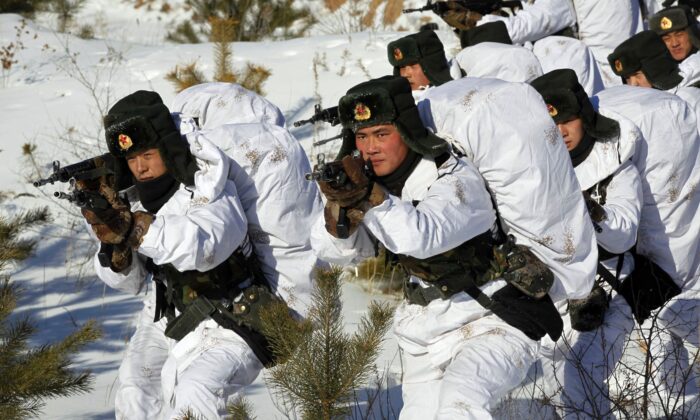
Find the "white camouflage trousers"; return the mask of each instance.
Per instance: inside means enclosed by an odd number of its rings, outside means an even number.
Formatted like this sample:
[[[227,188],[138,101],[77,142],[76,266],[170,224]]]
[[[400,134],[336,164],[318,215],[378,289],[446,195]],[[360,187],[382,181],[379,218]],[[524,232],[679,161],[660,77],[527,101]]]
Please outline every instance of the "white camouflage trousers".
[[[429,354],[412,355],[404,351],[402,391],[404,404],[400,416],[400,420],[459,419],[488,420],[492,418],[491,410],[498,400],[521,382],[525,377],[538,352],[539,343],[530,339],[520,331],[510,326],[495,316],[491,315],[468,323],[468,334],[464,333],[464,339],[457,342],[452,350],[453,358],[443,366],[434,366],[431,362]]]
[[[164,336],[165,318],[154,324],[154,304],[151,300],[146,302],[143,311],[139,314],[136,331],[129,343],[119,373],[119,386],[116,394],[115,405],[116,419],[121,420],[150,419],[171,419],[180,418],[188,411],[207,420],[222,418],[226,413],[226,406],[243,387],[253,382],[263,367],[248,345],[234,332],[220,327],[211,320],[203,322],[178,343]]]

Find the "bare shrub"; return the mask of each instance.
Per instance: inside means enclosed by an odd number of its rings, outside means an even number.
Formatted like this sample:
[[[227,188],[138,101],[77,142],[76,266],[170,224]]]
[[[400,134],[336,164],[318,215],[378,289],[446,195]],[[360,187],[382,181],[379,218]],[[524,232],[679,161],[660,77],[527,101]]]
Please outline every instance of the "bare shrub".
[[[193,21],[201,26],[201,37],[198,31],[189,29],[186,24],[182,24],[175,32],[168,35],[168,39],[178,42],[183,39],[194,42],[189,35],[195,34],[198,42],[210,39],[214,29],[211,23],[213,19],[230,19],[238,24],[228,41],[255,41],[265,38],[289,38],[302,36],[315,21],[308,8],[299,8],[295,6],[293,0],[187,0],[186,6],[191,8],[193,15]]]
[[[26,28],[27,25],[25,20],[21,20],[19,25],[15,27],[15,38],[7,44],[0,47],[0,63],[2,66],[2,71],[1,86],[6,87],[10,72],[13,66],[18,63],[16,56],[18,52],[25,49],[22,39],[23,36],[29,35],[29,32]]]
[[[329,0],[324,3],[325,7],[316,17],[317,23],[316,27],[322,32],[332,34],[342,34],[381,29],[397,29],[393,26],[401,15],[404,4],[404,0],[353,0],[335,1]]]
[[[243,71],[235,71],[230,64],[233,55],[231,38],[237,27],[237,23],[234,19],[213,17],[211,21],[212,32],[211,37],[214,44],[214,63],[215,71],[212,79],[218,82],[237,83],[247,89],[263,95],[263,84],[271,74],[270,70],[263,66],[247,62]],[[174,84],[178,92],[194,85],[206,82],[205,76],[196,68],[196,61],[183,66],[177,66],[166,74],[166,79]]]

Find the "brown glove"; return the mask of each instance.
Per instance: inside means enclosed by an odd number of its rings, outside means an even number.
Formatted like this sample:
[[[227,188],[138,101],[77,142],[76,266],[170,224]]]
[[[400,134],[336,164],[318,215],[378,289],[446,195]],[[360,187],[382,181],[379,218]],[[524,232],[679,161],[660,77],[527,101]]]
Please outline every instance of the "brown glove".
[[[118,244],[114,245],[112,253],[110,268],[114,271],[119,273],[131,265],[133,251],[139,247],[153,220],[154,216],[149,213],[138,211],[133,213],[133,223],[132,228],[126,240]]]
[[[336,185],[332,182],[318,181],[319,187],[321,191],[326,197],[329,202],[335,202],[341,207],[351,207],[356,205],[362,201],[367,197],[371,185],[370,181],[364,172],[364,162],[360,156],[354,156],[348,155],[342,159],[343,169],[349,180],[342,185]]]
[[[469,10],[464,10],[448,9],[445,13],[440,16],[448,25],[458,30],[469,30],[474,28],[482,17],[481,13]]]
[[[112,254],[110,268],[115,272],[120,272],[124,270],[130,266],[132,261],[132,248],[128,246],[124,243],[114,246]]]
[[[458,1],[449,0],[443,3],[436,3],[441,6],[435,12],[450,26],[458,30],[468,30],[474,28],[476,24],[482,17],[480,13],[470,10]]]
[[[132,220],[131,212],[128,206],[119,197],[117,193],[106,181],[106,177],[101,177],[96,180],[82,180],[76,181],[75,188],[79,190],[98,194],[105,198],[110,207],[104,209],[90,208],[92,209],[82,208],[81,212],[101,242],[109,244],[118,244],[124,241],[131,228]]]
[[[352,235],[357,230],[365,213],[360,210],[353,208],[342,208],[336,201],[328,201],[324,209],[325,226],[327,231],[334,237],[344,239]]]
[[[374,183],[367,200],[359,202],[357,207],[350,207],[344,208],[334,201],[328,201],[324,209],[324,216],[326,223],[325,225],[326,229],[332,236],[343,239],[348,237],[356,231],[362,221],[367,210],[382,203],[386,198],[386,193],[378,184]],[[345,217],[341,219],[343,212]]]

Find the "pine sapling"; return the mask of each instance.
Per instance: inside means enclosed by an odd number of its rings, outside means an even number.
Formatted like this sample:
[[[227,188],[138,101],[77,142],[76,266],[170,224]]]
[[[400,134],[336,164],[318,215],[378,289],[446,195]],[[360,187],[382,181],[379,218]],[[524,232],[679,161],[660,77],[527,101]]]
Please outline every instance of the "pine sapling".
[[[279,315],[267,317],[263,320],[264,330],[270,336],[273,349],[284,356],[284,361],[269,370],[266,379],[280,405],[300,414],[305,419],[320,419],[329,420],[349,413],[354,392],[369,381],[376,370],[375,361],[379,353],[384,336],[390,325],[393,311],[386,304],[370,303],[367,314],[360,322],[358,330],[353,334],[345,333],[342,314],[340,268],[317,271],[311,303],[306,321],[298,323],[296,328],[280,327]]]
[[[100,337],[100,331],[92,320],[59,342],[31,348],[27,341],[37,333],[37,327],[27,318],[9,319],[17,305],[17,298],[21,291],[16,285],[10,283],[9,276],[5,276],[0,282],[0,378],[0,419],[22,419],[38,415],[46,399],[86,392],[90,389],[92,377],[88,371],[75,372],[70,369],[71,358],[82,346]],[[0,272],[4,272],[9,262],[25,260],[35,247],[35,241],[24,239],[20,236],[28,229],[47,223],[49,219],[48,209],[44,208],[27,212],[11,218],[0,217]]]

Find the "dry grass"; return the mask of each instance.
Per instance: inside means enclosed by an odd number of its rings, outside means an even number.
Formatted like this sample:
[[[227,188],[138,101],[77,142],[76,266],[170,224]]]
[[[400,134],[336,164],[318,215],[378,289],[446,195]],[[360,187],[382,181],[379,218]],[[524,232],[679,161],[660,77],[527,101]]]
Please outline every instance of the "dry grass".
[[[331,12],[333,12],[340,8],[341,6],[347,2],[347,0],[324,0],[324,4],[327,9]]]
[[[383,18],[383,25],[388,26],[394,24],[401,15],[404,7],[404,0],[387,0],[387,3],[385,7]]]

